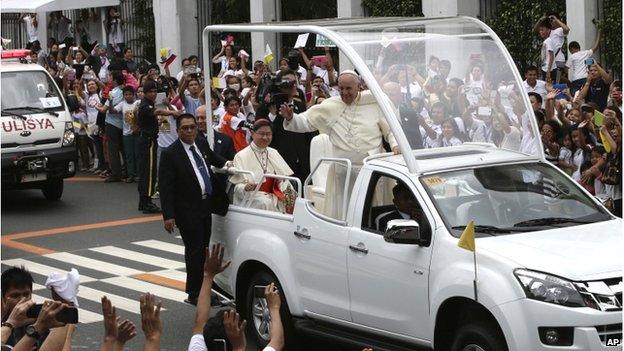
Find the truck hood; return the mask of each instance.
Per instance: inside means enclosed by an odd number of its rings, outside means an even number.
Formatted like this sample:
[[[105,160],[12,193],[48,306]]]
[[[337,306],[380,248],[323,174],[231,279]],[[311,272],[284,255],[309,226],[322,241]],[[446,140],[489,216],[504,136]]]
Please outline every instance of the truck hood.
[[[624,252],[622,232],[623,219],[614,220],[536,232],[522,233],[478,239],[476,245],[478,254],[480,250],[486,251],[490,254],[504,257],[517,263],[519,268],[525,268],[553,274],[575,281],[596,280],[622,276],[622,252]]]

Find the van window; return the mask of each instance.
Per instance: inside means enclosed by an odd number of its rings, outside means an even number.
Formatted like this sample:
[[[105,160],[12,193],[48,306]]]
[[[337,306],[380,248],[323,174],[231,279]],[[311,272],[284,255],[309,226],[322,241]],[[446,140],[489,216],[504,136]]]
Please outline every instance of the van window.
[[[1,75],[1,86],[2,90],[1,99],[1,108],[3,111],[9,109],[15,110],[28,107],[33,108],[45,108],[51,110],[64,110],[63,101],[59,92],[50,77],[46,72],[38,71],[20,71],[18,72],[3,72]],[[47,105],[44,104],[47,98]]]

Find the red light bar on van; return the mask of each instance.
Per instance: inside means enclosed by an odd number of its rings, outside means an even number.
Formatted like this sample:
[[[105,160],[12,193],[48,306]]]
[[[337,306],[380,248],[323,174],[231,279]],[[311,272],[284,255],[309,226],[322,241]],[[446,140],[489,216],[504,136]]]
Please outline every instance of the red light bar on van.
[[[23,49],[19,49],[17,50],[2,50],[0,53],[1,59],[18,58],[25,58],[31,55],[31,50]]]

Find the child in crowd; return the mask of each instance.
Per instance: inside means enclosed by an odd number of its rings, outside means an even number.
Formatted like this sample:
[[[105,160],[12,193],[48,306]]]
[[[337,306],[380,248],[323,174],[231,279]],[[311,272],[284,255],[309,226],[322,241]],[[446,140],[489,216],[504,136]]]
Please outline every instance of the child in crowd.
[[[113,107],[114,111],[123,113],[123,143],[127,174],[126,183],[130,183],[134,182],[137,176],[137,159],[136,154],[138,138],[137,112],[140,101],[135,99],[134,87],[126,86],[122,89],[123,93],[123,101]]]

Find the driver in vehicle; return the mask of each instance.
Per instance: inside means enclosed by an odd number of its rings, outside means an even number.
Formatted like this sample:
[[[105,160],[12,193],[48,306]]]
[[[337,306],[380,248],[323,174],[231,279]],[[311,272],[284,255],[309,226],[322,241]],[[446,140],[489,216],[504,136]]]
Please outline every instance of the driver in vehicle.
[[[387,224],[390,220],[401,219],[413,219],[419,224],[421,233],[427,233],[429,232],[427,219],[422,209],[408,187],[403,183],[399,183],[392,188],[393,198],[393,202],[396,208],[395,210],[380,214],[375,220],[375,224],[378,231],[385,232],[387,228]]]

